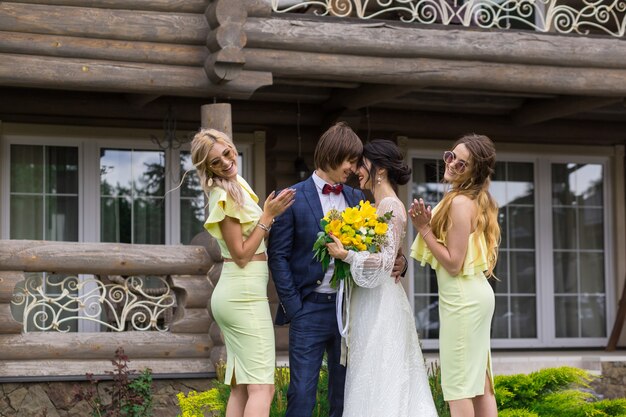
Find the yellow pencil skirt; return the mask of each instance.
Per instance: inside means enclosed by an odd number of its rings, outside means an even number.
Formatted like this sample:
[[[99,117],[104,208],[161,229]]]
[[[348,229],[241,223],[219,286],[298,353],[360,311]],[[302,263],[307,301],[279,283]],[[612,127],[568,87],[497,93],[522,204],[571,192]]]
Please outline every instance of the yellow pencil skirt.
[[[267,295],[267,288],[269,275],[267,261],[251,261],[242,269],[233,262],[225,262],[219,280],[211,297],[211,308],[213,316],[223,333],[227,354],[225,380],[226,384],[274,384],[275,348],[274,330]]]

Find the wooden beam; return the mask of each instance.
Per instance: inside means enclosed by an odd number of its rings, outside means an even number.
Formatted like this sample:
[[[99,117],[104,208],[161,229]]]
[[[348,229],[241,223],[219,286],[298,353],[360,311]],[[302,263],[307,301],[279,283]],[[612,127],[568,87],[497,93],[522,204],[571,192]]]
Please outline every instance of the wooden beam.
[[[432,26],[412,25],[390,22],[377,23],[340,19],[281,18],[248,18],[244,27],[249,39],[248,46],[252,48],[262,48],[308,52],[322,52],[328,54],[349,54],[369,56],[414,58],[418,57],[509,63],[622,69],[626,67],[626,44],[621,38],[607,37],[564,36],[527,31],[454,29],[450,27],[441,29]],[[393,68],[390,64],[387,69]]]
[[[125,98],[132,108],[137,109],[141,109],[146,105],[156,100],[160,97],[159,95],[137,94],[126,94]]]
[[[136,331],[128,332],[72,333],[44,332],[37,332],[15,335],[0,335],[0,342],[4,348],[0,351],[0,356],[2,360],[72,359],[76,358],[87,359],[112,359],[118,346],[123,346],[125,352],[131,359],[166,358],[203,358],[208,357],[211,346],[207,330],[204,334],[191,333],[145,332]]]
[[[71,36],[49,35],[0,31],[0,53],[8,53],[41,56],[50,56],[70,58],[93,59],[188,66],[202,66],[209,53],[206,46],[148,42],[134,42],[122,40],[95,39]]]
[[[0,378],[21,377],[36,377],[37,381],[42,381],[52,377],[66,376],[84,380],[86,372],[97,376],[104,375],[111,370],[111,357],[107,359],[96,359],[90,360],[74,359],[81,356],[77,356],[71,359],[27,360],[14,361],[10,360],[3,361],[0,370]],[[214,366],[209,358],[169,359],[165,358],[153,359],[136,359],[131,356],[129,368],[140,371],[147,368],[151,369],[153,375],[164,374],[182,374],[209,373],[214,372]]]
[[[207,78],[203,68],[133,63],[124,64],[110,61],[54,58],[0,53],[0,85],[15,87],[54,88],[52,89],[148,94],[207,97],[247,98],[258,88],[272,83],[272,75],[267,72],[243,71],[237,79],[225,84],[219,85],[212,84]]]
[[[457,61],[423,58],[391,58],[379,57],[245,48],[246,69],[272,72],[275,76],[288,77],[304,77],[308,79],[328,79],[344,81],[411,86],[419,86],[478,89],[516,92],[520,91],[557,94],[621,97],[626,96],[626,69],[579,68],[497,63],[474,61]]]
[[[326,104],[324,104],[324,108],[328,109],[345,108],[351,110],[356,110],[383,102],[392,99],[403,96],[420,88],[415,86],[391,85],[369,84],[360,87],[352,91],[336,90]]]
[[[590,145],[611,145],[624,143],[624,123],[608,122],[602,121],[598,122],[581,120],[551,120],[538,125],[530,125],[522,129],[512,124],[508,117],[467,114],[430,112],[422,111],[398,111],[382,109],[370,109],[370,131],[387,132],[391,134],[432,139],[441,139],[451,141],[463,134],[474,132],[486,134],[494,140],[500,142],[505,141],[531,143],[573,144]]]
[[[0,246],[0,264],[4,270],[14,270],[28,272],[49,272],[78,274],[82,273],[112,275],[153,275],[186,274],[191,275],[206,274],[213,263],[204,248],[195,246],[142,245],[138,244],[106,243],[83,243],[19,240],[3,240]]]
[[[119,9],[141,11],[172,12],[179,13],[192,13],[203,14],[209,0],[51,0],[12,0],[13,3],[35,4],[80,7],[87,7],[109,9]],[[262,17],[271,15],[271,2],[267,0],[243,0],[244,6],[249,16]]]
[[[119,10],[90,7],[75,7],[40,5],[24,4],[2,1],[0,5],[0,27],[4,31],[21,32],[122,40],[204,45],[209,31],[208,25],[205,18],[202,14],[145,12],[140,14],[135,10]]]
[[[518,126],[525,126],[589,111],[617,103],[621,103],[623,99],[618,97],[584,97],[564,96],[556,99],[542,100],[528,100],[522,107],[511,114],[512,121]]]
[[[207,4],[207,0],[11,0],[12,3],[34,4],[78,7],[111,9],[121,9],[139,11],[173,12],[184,13],[203,13]]]

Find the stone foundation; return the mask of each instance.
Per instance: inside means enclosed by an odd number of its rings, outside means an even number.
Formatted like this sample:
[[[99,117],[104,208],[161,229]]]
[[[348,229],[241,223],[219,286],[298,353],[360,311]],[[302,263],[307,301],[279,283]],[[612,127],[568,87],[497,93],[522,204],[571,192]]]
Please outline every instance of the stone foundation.
[[[601,364],[602,369],[600,378],[592,383],[592,386],[597,393],[607,399],[626,398],[626,362],[619,362],[603,361]]]
[[[21,383],[10,383],[0,384],[0,417],[87,417],[91,415],[91,409],[85,401],[77,402],[72,401],[77,387],[90,385],[88,381],[76,382]],[[180,392],[187,393],[193,390],[200,392],[205,391],[211,388],[211,381],[207,379],[182,379],[178,380],[153,380],[153,417],[176,417],[180,412],[176,395]],[[105,394],[104,388],[111,386],[112,382],[103,380],[98,387],[100,394],[106,402],[110,397]]]

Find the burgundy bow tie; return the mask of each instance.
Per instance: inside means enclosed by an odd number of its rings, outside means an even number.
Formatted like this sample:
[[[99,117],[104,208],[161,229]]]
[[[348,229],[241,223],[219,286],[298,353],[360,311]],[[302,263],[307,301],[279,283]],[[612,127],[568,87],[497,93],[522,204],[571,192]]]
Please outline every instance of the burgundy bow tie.
[[[328,184],[325,184],[322,189],[322,193],[325,194],[330,194],[331,192],[337,195],[341,193],[343,188],[343,184],[337,184],[332,186]]]

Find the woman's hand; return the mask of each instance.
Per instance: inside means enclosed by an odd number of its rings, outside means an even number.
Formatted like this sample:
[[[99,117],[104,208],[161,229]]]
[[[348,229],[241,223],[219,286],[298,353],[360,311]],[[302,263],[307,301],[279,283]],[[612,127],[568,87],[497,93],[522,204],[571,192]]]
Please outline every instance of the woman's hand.
[[[420,231],[429,224],[432,216],[431,206],[426,206],[422,198],[418,199],[420,200],[414,199],[408,211],[409,216],[413,225],[416,229],[416,230]]]
[[[329,235],[334,241],[326,244],[330,256],[337,259],[343,260],[347,257],[348,251],[344,247],[340,240],[332,234]]]
[[[284,189],[276,196],[274,191],[268,196],[264,204],[264,212],[268,215],[273,218],[281,214],[289,207],[294,203],[296,190],[288,188]]]

